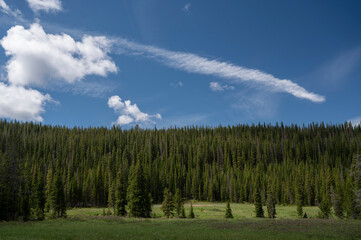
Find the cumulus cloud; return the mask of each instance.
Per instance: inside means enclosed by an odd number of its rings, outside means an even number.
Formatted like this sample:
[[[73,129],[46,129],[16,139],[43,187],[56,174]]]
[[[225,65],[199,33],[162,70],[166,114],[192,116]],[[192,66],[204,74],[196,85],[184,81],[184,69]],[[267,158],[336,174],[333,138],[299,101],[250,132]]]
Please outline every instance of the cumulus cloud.
[[[42,86],[51,80],[64,80],[68,83],[72,83],[79,81],[87,75],[97,75],[105,77],[109,73],[116,73],[117,69],[116,65],[108,56],[111,44],[110,40],[103,36],[84,36],[81,41],[76,41],[70,36],[66,34],[55,35],[46,33],[40,24],[34,22],[28,30],[21,26],[17,25],[8,30],[6,35],[0,42],[1,46],[5,49],[5,54],[11,58],[7,63],[6,67],[8,74],[8,80],[11,84],[27,86],[31,85]]]
[[[231,86],[224,84],[223,85],[218,82],[210,82],[209,86],[212,91],[219,91],[230,90],[234,90],[234,88],[235,87]]]
[[[45,95],[36,90],[31,89],[27,89],[21,86],[17,86],[9,85],[0,82],[0,117],[4,118],[8,118],[15,119],[22,121],[36,121],[40,122],[44,119],[40,115],[45,111],[44,107],[47,102],[53,101],[48,93]]]
[[[120,115],[117,120],[114,124],[119,126],[126,125],[133,123],[153,123],[153,119],[161,119],[161,115],[158,113],[154,115],[150,115],[146,113],[141,112],[137,105],[135,104],[131,104],[131,101],[129,100],[123,102],[121,98],[116,95],[111,97],[108,100],[108,104],[109,108],[113,108],[116,113],[120,114]]]
[[[151,46],[144,45],[129,41],[122,38],[118,38],[117,43],[120,49],[119,52],[126,53],[139,56],[142,55],[158,61],[168,66],[188,72],[214,76],[222,78],[229,81],[232,84],[240,84],[249,83],[255,85],[263,90],[278,92],[286,92],[298,98],[305,99],[315,102],[324,102],[326,98],[318,94],[308,91],[290,80],[277,78],[272,75],[256,69],[251,69],[225,62],[205,58],[191,53],[171,51]]]
[[[347,121],[350,122],[351,122],[351,124],[355,127],[360,126],[361,124],[361,116],[360,116],[353,118]]]
[[[8,15],[15,17],[19,17],[21,14],[21,13],[18,9],[14,10],[9,7],[4,0],[0,0],[0,8],[1,12],[2,12]]]
[[[40,11],[50,12],[54,12],[61,11],[62,9],[62,5],[60,0],[27,0],[28,3],[30,8],[36,13],[37,13]]]

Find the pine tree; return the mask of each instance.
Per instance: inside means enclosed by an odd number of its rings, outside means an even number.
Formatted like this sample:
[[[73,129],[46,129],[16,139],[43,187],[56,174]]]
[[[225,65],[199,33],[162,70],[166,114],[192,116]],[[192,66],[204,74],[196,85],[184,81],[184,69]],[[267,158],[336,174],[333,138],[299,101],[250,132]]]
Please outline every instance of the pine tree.
[[[303,215],[303,210],[302,201],[298,199],[297,199],[296,203],[297,207],[297,215],[298,217],[302,217]]]
[[[35,218],[38,220],[43,220],[44,218],[45,199],[44,186],[44,177],[43,173],[40,169],[36,169],[36,174],[33,180],[33,195],[34,193],[33,202],[33,206]]]
[[[352,180],[351,176],[348,176],[346,180],[346,182],[344,194],[344,198],[343,207],[345,211],[346,215],[347,218],[351,218],[356,219],[357,217],[356,205],[354,189]]]
[[[351,168],[351,175],[353,178],[353,189],[355,200],[354,218],[361,218],[361,155],[356,155],[353,160],[353,162]]]
[[[142,164],[140,162],[141,159],[139,159],[136,165],[131,173],[127,194],[128,203],[130,216],[134,217],[138,217],[149,218],[151,211],[151,198],[150,194],[147,190],[146,185]]]
[[[51,167],[50,166],[47,172],[46,184],[45,191],[46,202],[45,205],[45,211],[48,212],[50,211],[52,199],[51,200],[51,195],[53,183],[53,171]]]
[[[193,209],[193,206],[191,202],[191,204],[190,211],[188,217],[189,218],[194,219],[192,218],[196,218],[195,217]]]
[[[176,192],[174,196],[174,200],[176,212],[177,216],[179,217],[181,213],[182,205],[184,209],[183,197],[182,199],[181,191],[180,191],[177,187]]]
[[[232,211],[230,206],[230,202],[228,199],[227,204],[225,216],[226,219],[233,218]]]
[[[111,183],[109,184],[108,195],[108,208],[113,208],[114,211],[115,207],[115,192],[113,183]]]
[[[165,188],[163,194],[163,200],[162,204],[161,209],[166,217],[169,218],[169,217],[174,215],[174,211],[175,207],[173,200],[173,196],[171,192],[170,192],[168,188]]]
[[[332,206],[334,210],[336,216],[341,219],[345,216],[343,214],[342,197],[340,193],[340,190],[339,190],[336,192],[332,186],[330,191],[331,193],[331,200]]]
[[[59,170],[57,170],[55,176],[54,175],[50,196],[51,201],[50,206],[54,213],[57,217],[65,217],[66,215],[66,204],[65,200],[64,189],[62,179]],[[58,166],[57,169],[59,169]]]
[[[268,187],[267,198],[267,207],[268,217],[273,219],[274,218],[276,217],[276,214],[275,201],[273,197],[273,193],[271,187],[271,186]]]
[[[296,185],[296,198],[297,212],[297,216],[301,218],[302,218],[303,214],[303,200],[304,190],[303,179],[303,175],[301,174],[298,178]]]
[[[115,200],[114,209],[114,214],[117,216],[126,216],[127,214],[126,208],[127,202],[127,185],[126,187],[127,182],[127,178],[124,170],[123,169],[118,172],[116,180],[115,196],[114,195]]]
[[[254,201],[256,217],[261,218],[265,217],[264,216],[264,213],[262,205],[262,201],[260,192],[260,188],[258,180],[257,179],[254,189]]]
[[[183,203],[182,203],[180,211],[180,214],[177,216],[180,218],[186,218],[185,210],[184,205]]]
[[[325,190],[322,200],[319,206],[320,211],[319,212],[318,217],[321,218],[326,218],[326,219],[330,217],[331,213],[331,206],[330,201],[329,199],[328,194]]]

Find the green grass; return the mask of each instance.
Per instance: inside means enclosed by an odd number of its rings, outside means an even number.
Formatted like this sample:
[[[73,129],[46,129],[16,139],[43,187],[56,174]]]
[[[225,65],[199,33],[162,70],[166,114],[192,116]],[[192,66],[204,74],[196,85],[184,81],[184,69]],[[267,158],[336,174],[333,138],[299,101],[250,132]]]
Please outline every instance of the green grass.
[[[196,219],[166,219],[161,217],[160,205],[153,206],[153,210],[159,218],[143,219],[124,218],[111,216],[101,216],[103,208],[81,208],[68,210],[68,219],[61,219],[22,223],[20,222],[0,223],[0,239],[101,239],[205,239],[209,240],[216,239],[340,239],[361,239],[361,221],[332,219],[322,220],[314,218],[308,219],[296,219],[296,206],[277,206],[278,218],[274,220],[268,219],[254,219],[254,206],[250,204],[231,204],[232,209],[235,220],[224,220],[225,203],[205,203],[193,202]],[[318,209],[314,207],[304,208],[308,216],[316,217]],[[190,204],[186,204],[186,212],[188,213]]]
[[[193,206],[195,215],[197,219],[224,219],[225,211],[226,207],[226,203],[195,202],[193,202]],[[255,209],[253,204],[235,204],[231,204],[232,213],[235,219],[251,218],[255,218]],[[92,216],[101,215],[103,211],[103,208],[76,208],[67,211],[68,216],[71,217],[75,216],[84,218],[85,217]],[[279,219],[297,219],[296,206],[283,206],[279,205],[281,206],[276,206],[277,215],[275,216]],[[318,213],[319,207],[304,207],[302,211],[306,212],[309,218],[316,218]],[[161,209],[161,205],[153,205],[152,210],[156,217],[164,217]],[[186,216],[188,215],[190,208],[190,204],[188,201],[185,205]],[[266,209],[264,206],[265,216],[267,216]]]

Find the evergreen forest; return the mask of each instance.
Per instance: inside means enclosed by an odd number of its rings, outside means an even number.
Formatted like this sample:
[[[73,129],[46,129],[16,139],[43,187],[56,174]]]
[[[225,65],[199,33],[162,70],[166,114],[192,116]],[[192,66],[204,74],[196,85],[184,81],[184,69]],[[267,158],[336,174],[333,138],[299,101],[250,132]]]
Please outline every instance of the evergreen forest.
[[[301,208],[297,210],[302,216],[302,206],[317,206],[328,208],[332,207],[335,215],[341,218],[360,218],[360,177],[351,169],[360,167],[359,155],[361,151],[361,126],[355,127],[348,123],[336,125],[312,124],[305,126],[276,124],[272,125],[242,125],[223,127],[190,127],[162,129],[142,129],[138,127],[125,130],[117,127],[109,128],[71,128],[2,120],[0,124],[0,220],[37,219],[44,219],[45,213],[51,212],[54,217],[66,217],[66,209],[76,207],[112,207],[118,216],[150,217],[151,205],[162,203],[165,197],[176,195],[178,199],[192,199],[203,201],[234,203],[253,202],[258,201],[261,206],[271,206],[268,215],[273,218],[276,213],[272,208],[276,205],[296,205]]]

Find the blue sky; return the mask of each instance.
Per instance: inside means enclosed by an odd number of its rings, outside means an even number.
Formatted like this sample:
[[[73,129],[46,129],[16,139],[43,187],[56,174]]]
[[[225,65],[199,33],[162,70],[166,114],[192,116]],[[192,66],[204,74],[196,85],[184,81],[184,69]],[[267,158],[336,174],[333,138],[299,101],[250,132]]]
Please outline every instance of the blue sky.
[[[45,124],[73,126],[111,126],[115,124],[127,128],[137,124],[143,127],[161,127],[193,125],[205,125],[209,126],[261,123],[307,124],[312,122],[339,123],[351,121],[355,124],[361,121],[361,1],[226,1],[140,0],[128,1],[116,0],[92,1],[42,0],[0,0],[0,117],[25,121],[37,121]]]

